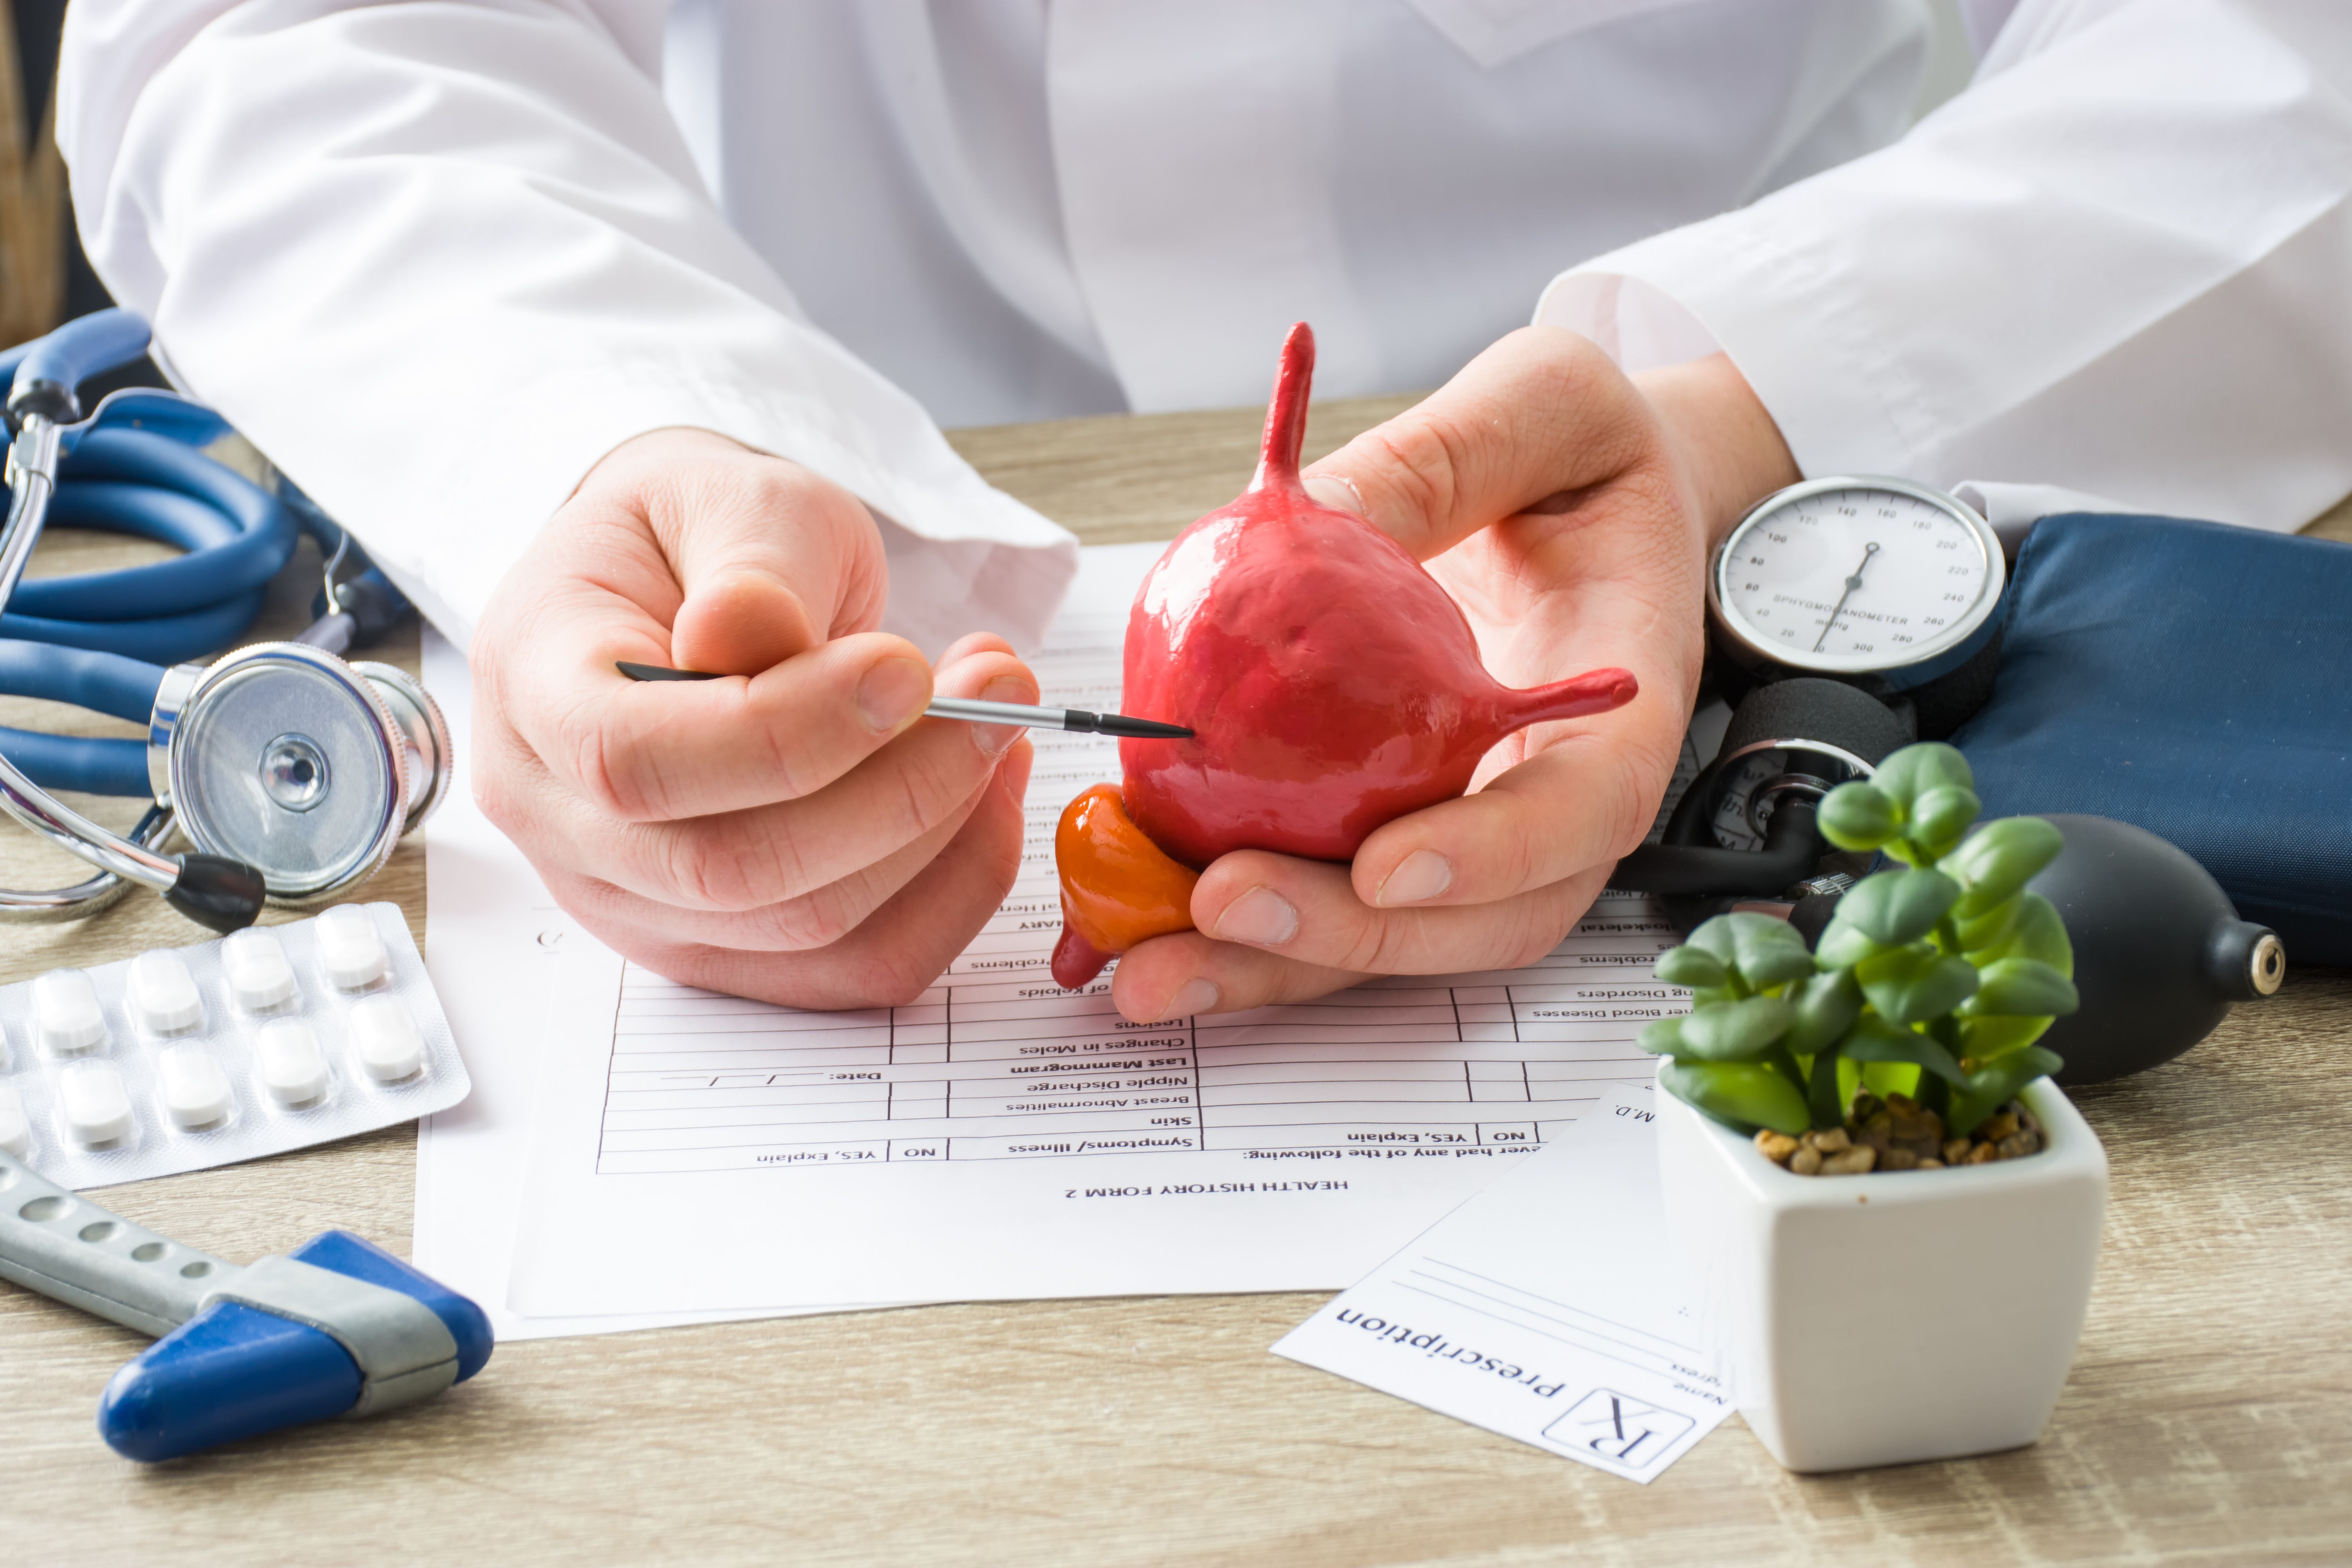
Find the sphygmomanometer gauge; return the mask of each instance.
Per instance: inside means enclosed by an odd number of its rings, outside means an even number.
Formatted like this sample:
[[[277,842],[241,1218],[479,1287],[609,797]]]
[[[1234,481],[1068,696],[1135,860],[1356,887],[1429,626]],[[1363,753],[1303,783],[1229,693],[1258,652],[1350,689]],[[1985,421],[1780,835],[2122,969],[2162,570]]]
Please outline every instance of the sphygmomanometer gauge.
[[[1890,698],[1923,689],[1983,657],[1995,634],[2005,567],[2000,545],[1988,521],[1963,502],[1932,489],[1899,479],[1841,477],[1812,480],[1784,489],[1757,506],[1737,525],[1716,556],[1708,581],[1709,605],[1717,645],[1734,662],[1767,680],[1786,674],[1829,676]]]
[[[1759,849],[1791,761],[1790,742],[1839,776],[1861,776],[1856,752],[1875,755],[1909,739],[1946,737],[1986,700],[1997,668],[2005,564],[2000,542],[1985,519],[1958,499],[1907,479],[1839,476],[1801,482],[1766,498],[1737,523],[1711,563],[1707,586],[1717,691],[1744,713],[1740,744],[1730,747],[1707,783],[1712,842],[1729,848]],[[1791,681],[1756,709],[1742,704],[1757,689]]]

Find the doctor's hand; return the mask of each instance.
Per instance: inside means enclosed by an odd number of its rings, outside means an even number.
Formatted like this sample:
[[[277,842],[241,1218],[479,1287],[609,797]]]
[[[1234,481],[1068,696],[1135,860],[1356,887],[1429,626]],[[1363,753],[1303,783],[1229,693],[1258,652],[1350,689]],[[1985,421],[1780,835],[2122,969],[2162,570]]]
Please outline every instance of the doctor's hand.
[[[1021,730],[922,719],[933,692],[1034,704],[1036,682],[1000,638],[967,637],[933,669],[906,640],[877,632],[887,581],[877,527],[856,498],[810,471],[705,432],[667,429],[636,438],[602,459],[497,590],[471,652],[476,706],[474,790],[486,814],[523,850],[562,905],[606,944],[667,978],[804,1007],[842,1007],[906,1001],[929,984],[993,912],[1018,868],[1030,747]],[[640,685],[617,673],[619,659],[718,672],[745,679]]]
[[[1430,973],[1517,967],[1552,950],[1590,906],[1617,859],[1644,839],[1672,775],[1700,674],[1706,554],[1753,500],[1800,477],[1776,426],[1736,369],[1721,356],[1630,380],[1590,341],[1557,328],[1529,327],[1499,341],[1433,395],[1307,470],[1307,488],[1321,502],[1361,514],[1419,558],[1466,614],[1487,668],[1506,685],[1523,689],[1610,665],[1633,670],[1641,689],[1634,702],[1607,714],[1538,726],[1510,736],[1485,758],[1467,794],[1383,825],[1344,867],[1251,850],[1227,854],[1205,869],[1191,900],[1197,931],[1153,939],[1122,956],[1113,984],[1118,1010],[1138,1022],[1308,998],[1380,973]]]

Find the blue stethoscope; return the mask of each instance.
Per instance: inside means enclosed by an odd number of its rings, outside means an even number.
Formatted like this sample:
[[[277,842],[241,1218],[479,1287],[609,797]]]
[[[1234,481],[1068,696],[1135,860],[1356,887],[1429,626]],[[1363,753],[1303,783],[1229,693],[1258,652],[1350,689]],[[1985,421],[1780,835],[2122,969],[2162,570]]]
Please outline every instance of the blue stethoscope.
[[[401,669],[337,657],[404,615],[409,605],[387,578],[359,558],[347,534],[289,483],[267,489],[204,454],[230,429],[215,413],[173,394],[142,389],[112,394],[85,420],[75,390],[84,379],[137,359],[150,345],[146,321],[114,309],[82,318],[0,356],[8,391],[7,518],[0,537],[0,694],[52,700],[147,724],[146,741],[65,737],[0,727],[0,809],[57,846],[97,866],[100,874],[74,887],[47,891],[0,890],[0,920],[79,919],[114,902],[133,883],[153,889],[189,917],[223,932],[251,924],[265,904],[304,906],[335,898],[371,876],[446,795],[454,758],[446,725],[428,693]],[[247,646],[206,665],[189,661],[234,641],[259,613],[267,587],[306,531],[329,552],[323,616],[294,641]],[[176,558],[131,569],[20,582],[47,521],[143,536],[183,550]],[[152,797],[155,803],[128,836],[114,834],[52,797],[49,789]],[[164,853],[175,833],[191,847]]]

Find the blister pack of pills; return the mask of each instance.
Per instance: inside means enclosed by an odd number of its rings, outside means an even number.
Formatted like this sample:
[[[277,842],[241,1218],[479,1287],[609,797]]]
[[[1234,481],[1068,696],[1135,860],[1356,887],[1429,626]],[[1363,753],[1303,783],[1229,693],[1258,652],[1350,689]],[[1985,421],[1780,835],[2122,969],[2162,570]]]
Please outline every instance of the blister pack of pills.
[[[64,1186],[89,1188],[206,1168],[329,1142],[452,1107],[468,1094],[470,1082],[417,949],[396,904],[337,905],[306,920],[85,969],[58,969],[0,989],[0,1146]]]

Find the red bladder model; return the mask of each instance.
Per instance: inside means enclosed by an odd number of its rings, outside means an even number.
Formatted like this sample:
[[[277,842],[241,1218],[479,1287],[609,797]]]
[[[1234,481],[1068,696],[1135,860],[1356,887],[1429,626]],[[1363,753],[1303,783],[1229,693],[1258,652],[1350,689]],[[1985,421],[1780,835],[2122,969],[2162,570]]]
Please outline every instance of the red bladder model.
[[[1122,740],[1123,786],[1090,789],[1066,810],[1055,840],[1066,927],[1052,960],[1056,982],[1074,989],[1089,982],[1112,957],[1149,937],[1192,928],[1188,901],[1198,870],[1229,850],[1251,848],[1344,862],[1380,825],[1464,792],[1481,757],[1506,735],[1534,723],[1601,712],[1631,701],[1638,689],[1632,673],[1611,668],[1525,691],[1500,686],[1480,663],[1471,626],[1449,595],[1398,543],[1357,516],[1320,506],[1305,492],[1298,468],[1315,352],[1311,331],[1301,322],[1285,341],[1256,473],[1239,500],[1192,523],[1147,574],[1129,614],[1122,707],[1194,730],[1192,740]]]

